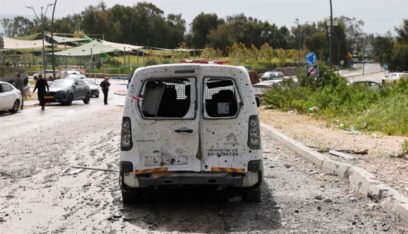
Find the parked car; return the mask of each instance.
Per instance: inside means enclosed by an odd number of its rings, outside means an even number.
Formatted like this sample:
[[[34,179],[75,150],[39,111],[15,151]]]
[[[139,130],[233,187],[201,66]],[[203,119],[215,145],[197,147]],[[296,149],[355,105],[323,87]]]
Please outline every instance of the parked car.
[[[265,80],[267,81],[263,81],[256,84],[252,85],[254,93],[254,95],[258,97],[262,97],[264,93],[274,85],[281,83],[284,80]]]
[[[65,78],[69,75],[80,75],[81,73],[80,71],[76,70],[65,70],[61,72],[61,78]]]
[[[383,78],[382,83],[392,82],[393,81],[399,80],[399,79],[407,77],[408,79],[408,73],[400,72],[395,72],[393,73],[389,73],[389,75]]]
[[[33,78],[38,78],[40,74],[46,79],[50,81],[53,81],[54,80],[53,75],[53,70],[45,70],[45,74],[44,71],[38,72],[33,74]],[[59,71],[55,71],[55,78],[57,79],[61,78],[60,77]]]
[[[77,79],[84,80],[88,78],[84,75],[82,74],[81,74],[69,74],[65,76],[64,79]]]
[[[349,84],[352,85],[360,85],[366,87],[369,91],[373,91],[376,92],[381,90],[382,86],[380,83],[373,81],[367,80],[363,80],[365,81],[350,81]]]
[[[263,170],[260,129],[257,106],[251,90],[251,85],[248,73],[243,67],[209,64],[173,64],[152,66],[137,69],[133,76],[128,93],[124,110],[122,122],[120,158],[120,185],[122,192],[123,203],[129,203],[146,188],[194,186],[211,186],[219,189],[230,188],[240,193],[245,201],[256,202],[261,201],[261,190],[263,178]]]
[[[276,71],[268,71],[261,75],[261,81],[272,80],[282,80],[284,78],[284,74],[282,72]]]
[[[60,79],[54,81],[49,88],[49,92],[47,92],[45,97],[47,102],[58,102],[63,103],[67,105],[71,105],[72,101],[79,100],[83,100],[84,104],[88,104],[91,96],[91,92],[88,85],[82,80],[68,79]]]
[[[22,97],[21,92],[12,85],[6,82],[4,82],[0,81],[0,111],[9,111],[13,113],[16,113],[19,109],[22,102]]]
[[[91,93],[91,97],[94,97],[99,98],[99,92],[100,94],[99,87],[96,83],[94,79],[92,79],[86,78],[88,79],[84,79],[85,83],[89,86]]]

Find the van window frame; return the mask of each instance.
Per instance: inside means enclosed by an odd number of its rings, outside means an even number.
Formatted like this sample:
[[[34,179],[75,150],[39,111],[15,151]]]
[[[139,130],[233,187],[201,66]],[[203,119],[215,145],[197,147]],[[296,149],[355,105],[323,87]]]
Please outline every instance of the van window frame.
[[[202,108],[201,110],[203,119],[208,120],[213,120],[232,119],[237,119],[240,113],[241,109],[241,108],[244,104],[240,91],[235,78],[224,76],[203,76],[202,83],[202,93],[201,97],[202,101]],[[207,112],[206,113],[205,99],[204,94],[205,96],[206,83],[204,82],[208,79],[219,79],[228,80],[232,81],[234,85],[238,95],[239,100],[237,100],[237,111],[235,115],[234,116],[214,117],[209,116]]]
[[[192,99],[189,105],[194,104],[194,116],[193,118],[173,117],[145,117],[142,112],[140,104],[141,100],[137,100],[137,108],[142,119],[145,120],[151,120],[155,121],[164,120],[173,120],[177,121],[190,120],[196,120],[197,116],[197,99],[198,95],[197,82],[197,77],[195,76],[175,77],[168,77],[162,76],[164,77],[154,77],[143,79],[140,87],[138,91],[138,96],[140,97],[142,93],[142,91],[145,86],[147,82],[152,81],[158,80],[160,81],[167,80],[194,79],[196,96],[194,101],[194,103]]]

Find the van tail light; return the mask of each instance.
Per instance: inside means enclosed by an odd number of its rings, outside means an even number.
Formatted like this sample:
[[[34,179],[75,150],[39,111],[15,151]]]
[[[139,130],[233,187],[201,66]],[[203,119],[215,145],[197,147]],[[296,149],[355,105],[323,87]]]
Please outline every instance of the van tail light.
[[[248,147],[251,149],[256,150],[261,149],[260,127],[259,120],[257,115],[253,115],[249,117],[248,137]]]
[[[129,117],[123,117],[122,123],[121,138],[121,150],[124,151],[128,151],[133,148],[132,135],[131,121]]]

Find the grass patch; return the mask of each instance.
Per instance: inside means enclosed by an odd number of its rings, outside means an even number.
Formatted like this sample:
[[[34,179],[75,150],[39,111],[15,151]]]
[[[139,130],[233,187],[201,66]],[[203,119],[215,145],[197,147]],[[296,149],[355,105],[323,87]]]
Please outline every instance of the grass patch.
[[[404,79],[385,86],[380,91],[375,91],[369,90],[365,85],[349,85],[346,80],[324,66],[320,66],[322,76],[317,79],[308,79],[305,74],[299,74],[299,85],[295,86],[286,84],[272,87],[270,91],[266,93],[263,100],[265,104],[272,104],[283,110],[295,110],[300,113],[307,113],[324,118],[335,123],[341,128],[347,129],[351,128],[364,131],[380,131],[390,135],[397,135],[408,136],[408,79]]]

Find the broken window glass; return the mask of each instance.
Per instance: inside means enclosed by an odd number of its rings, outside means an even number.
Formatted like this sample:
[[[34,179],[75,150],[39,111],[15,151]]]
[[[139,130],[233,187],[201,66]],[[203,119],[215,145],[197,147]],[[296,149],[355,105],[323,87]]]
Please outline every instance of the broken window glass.
[[[166,118],[194,118],[194,109],[192,103],[191,91],[192,83],[190,79],[172,79],[160,79],[150,80],[144,83],[141,96],[142,98],[139,103],[139,107],[144,117],[151,118],[161,117]]]
[[[206,114],[210,117],[232,117],[236,116],[238,109],[238,104],[236,92],[235,84],[233,80],[224,79],[220,78],[211,78],[205,80],[205,88],[204,92],[205,106]]]

